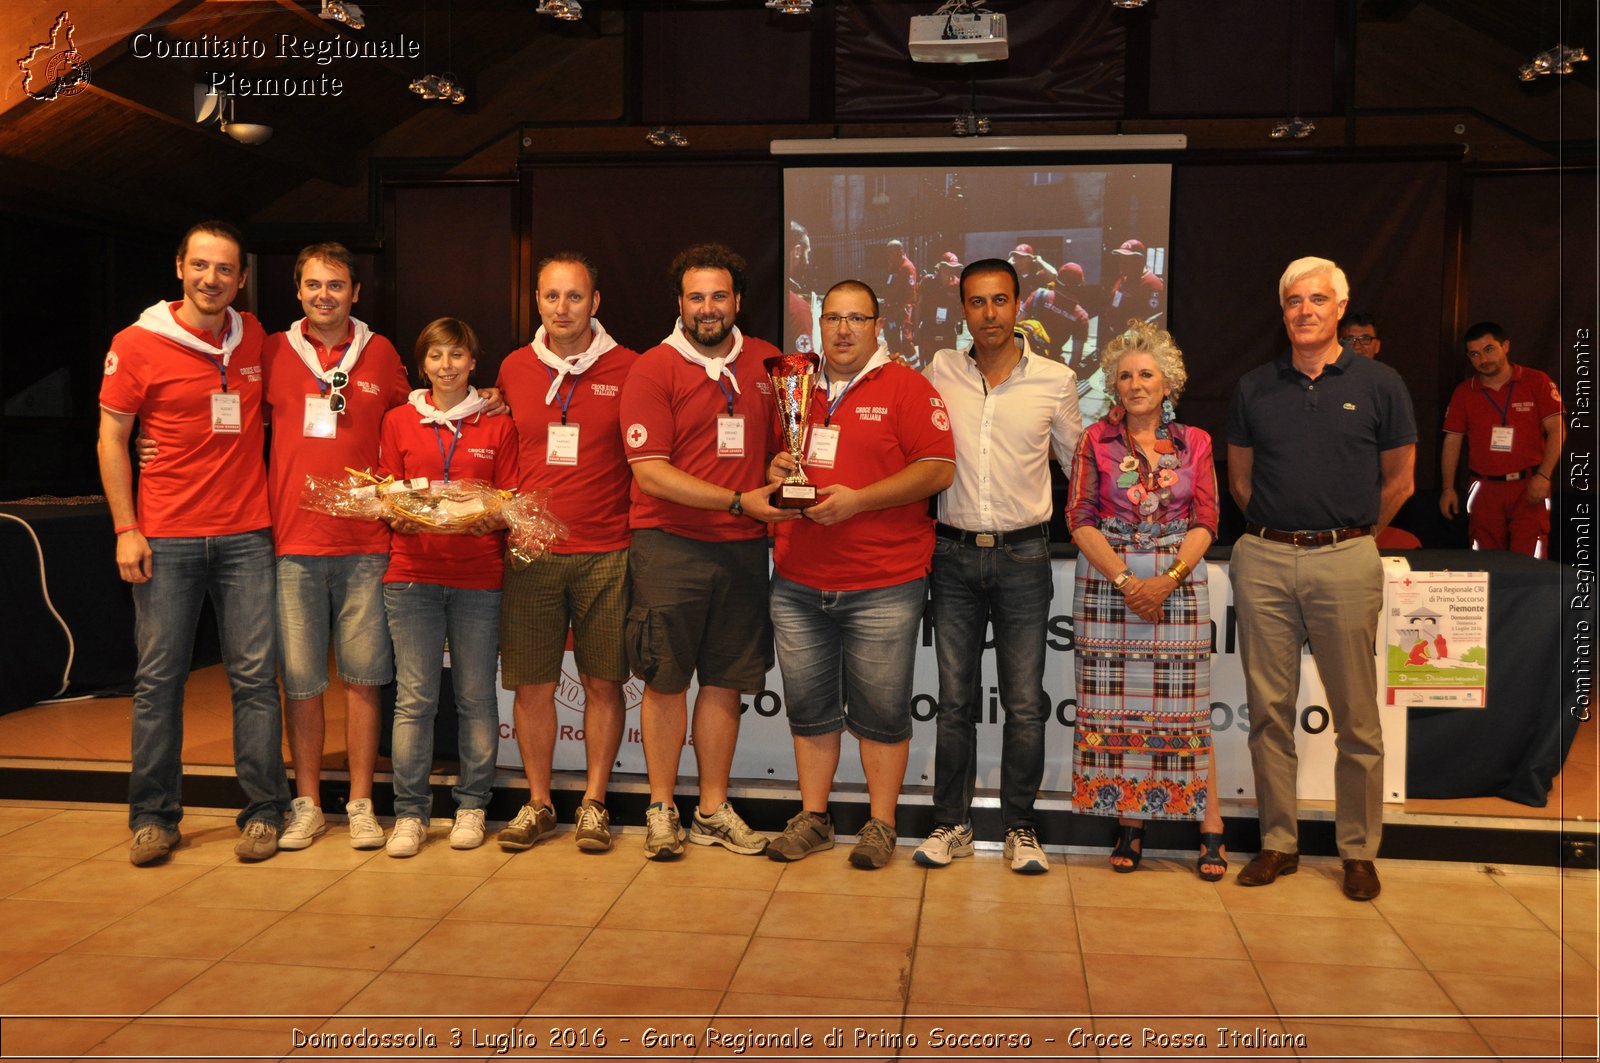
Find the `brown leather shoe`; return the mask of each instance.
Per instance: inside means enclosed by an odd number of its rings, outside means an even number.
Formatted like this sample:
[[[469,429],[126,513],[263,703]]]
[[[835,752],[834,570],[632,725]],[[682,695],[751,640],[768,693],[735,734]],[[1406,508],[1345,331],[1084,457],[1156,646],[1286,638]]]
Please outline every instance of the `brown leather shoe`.
[[[1343,892],[1350,899],[1360,901],[1370,901],[1379,895],[1381,887],[1378,875],[1373,862],[1369,860],[1345,859],[1343,863],[1344,872],[1343,881]]]
[[[1261,850],[1238,874],[1235,881],[1244,886],[1261,886],[1273,883],[1278,877],[1295,873],[1298,868],[1298,853],[1288,853],[1272,850]]]

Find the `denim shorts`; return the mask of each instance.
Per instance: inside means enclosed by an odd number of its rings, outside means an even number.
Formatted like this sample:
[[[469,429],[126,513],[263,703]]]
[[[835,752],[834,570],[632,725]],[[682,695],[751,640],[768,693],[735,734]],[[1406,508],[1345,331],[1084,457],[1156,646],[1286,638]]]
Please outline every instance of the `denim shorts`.
[[[690,539],[655,529],[640,529],[634,533],[629,560],[632,601],[624,630],[631,669],[653,690],[670,694],[685,692],[692,677],[700,684],[752,692],[762,689],[773,662],[771,631],[767,600],[768,548],[767,538],[730,542],[709,542]]]
[[[770,607],[790,729],[797,737],[829,734],[846,727],[857,737],[889,745],[908,740],[912,733],[911,700],[916,644],[928,595],[925,577],[893,586],[854,591],[820,591],[775,575],[772,581]]]
[[[349,685],[383,686],[394,678],[393,654],[384,606],[382,580],[389,559],[383,553],[335,556],[281,555],[276,560],[279,648],[285,697],[300,701],[319,696],[328,686],[328,654],[333,645],[339,677]]]

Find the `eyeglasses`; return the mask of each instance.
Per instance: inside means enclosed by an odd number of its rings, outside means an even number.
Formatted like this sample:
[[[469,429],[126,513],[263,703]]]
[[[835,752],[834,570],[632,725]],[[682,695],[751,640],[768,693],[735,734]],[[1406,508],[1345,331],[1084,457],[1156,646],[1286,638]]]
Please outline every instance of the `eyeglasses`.
[[[346,399],[342,393],[344,388],[349,384],[348,374],[343,370],[335,370],[329,377],[330,390],[329,401],[329,410],[335,414],[342,414],[346,408]]]
[[[835,329],[842,323],[847,323],[851,331],[858,331],[877,320],[876,316],[869,316],[856,313],[845,315],[834,313],[823,313],[819,319],[821,325],[830,329]]]
[[[1380,341],[1377,336],[1364,336],[1356,335],[1341,338],[1341,344],[1348,346],[1369,346]]]

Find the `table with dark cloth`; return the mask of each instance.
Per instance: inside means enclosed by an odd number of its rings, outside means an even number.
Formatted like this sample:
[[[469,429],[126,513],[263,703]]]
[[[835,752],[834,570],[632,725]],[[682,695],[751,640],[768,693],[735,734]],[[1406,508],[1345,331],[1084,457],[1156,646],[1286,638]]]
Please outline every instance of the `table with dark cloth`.
[[[7,637],[0,640],[0,713],[14,711],[47,699],[103,693],[131,693],[135,669],[134,614],[130,587],[118,577],[112,521],[103,498],[0,502],[0,593],[5,603]],[[202,611],[192,667],[202,667],[220,660],[214,616],[208,606]]]
[[[1411,798],[1453,798],[1492,796],[1539,808],[1546,805],[1552,781],[1561,770],[1580,722],[1568,714],[1563,694],[1568,678],[1561,667],[1561,647],[1572,647],[1580,614],[1566,607],[1562,589],[1563,565],[1503,551],[1417,550],[1404,553],[1414,571],[1488,571],[1489,579],[1488,679],[1485,709],[1409,709],[1407,746],[1407,796]]]

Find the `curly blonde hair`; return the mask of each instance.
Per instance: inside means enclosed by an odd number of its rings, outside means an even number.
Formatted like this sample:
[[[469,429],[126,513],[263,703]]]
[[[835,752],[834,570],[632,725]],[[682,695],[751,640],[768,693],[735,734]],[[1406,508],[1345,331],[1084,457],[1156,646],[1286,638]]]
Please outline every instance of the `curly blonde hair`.
[[[1171,397],[1175,404],[1185,387],[1187,376],[1182,353],[1170,333],[1138,319],[1129,319],[1127,329],[1115,337],[1103,350],[1099,364],[1105,375],[1107,391],[1114,395],[1117,365],[1126,354],[1145,353],[1152,357],[1171,391]]]

